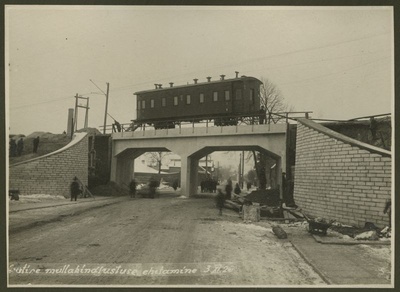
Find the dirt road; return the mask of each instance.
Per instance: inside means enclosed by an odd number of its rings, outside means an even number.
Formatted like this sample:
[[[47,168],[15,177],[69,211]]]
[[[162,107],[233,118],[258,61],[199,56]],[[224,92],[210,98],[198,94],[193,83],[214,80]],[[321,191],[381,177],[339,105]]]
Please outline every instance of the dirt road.
[[[116,204],[34,228],[9,236],[10,248],[9,252],[11,265],[9,283],[13,285],[50,285],[54,284],[81,285],[191,285],[225,285],[259,285],[263,286],[280,285],[324,285],[323,280],[300,257],[289,242],[277,239],[269,228],[243,223],[235,211],[225,210],[223,216],[219,216],[211,196],[182,199],[173,194],[163,194],[157,199],[130,199]]]

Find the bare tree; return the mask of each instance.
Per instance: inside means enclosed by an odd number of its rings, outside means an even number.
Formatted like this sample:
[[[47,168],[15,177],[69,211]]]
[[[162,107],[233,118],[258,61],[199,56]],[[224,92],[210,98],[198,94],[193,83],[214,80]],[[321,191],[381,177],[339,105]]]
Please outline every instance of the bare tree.
[[[260,105],[264,106],[267,116],[266,123],[276,123],[284,119],[284,116],[274,115],[274,114],[282,112],[293,111],[293,108],[288,106],[281,92],[274,83],[267,79],[261,76],[262,85],[260,87]],[[247,163],[252,157],[254,161],[254,168],[257,174],[260,189],[265,189],[267,186],[267,163],[268,159],[267,154],[261,152],[251,151],[246,154],[246,159]]]
[[[161,170],[163,159],[166,159],[164,158],[172,153],[168,152],[164,152],[158,151],[160,152],[151,152],[147,153],[147,155],[149,158],[152,164],[154,164],[158,166],[158,174],[162,173],[161,172]]]
[[[245,176],[247,181],[253,185],[255,185],[257,182],[257,173],[255,169],[250,169],[252,170],[249,170]]]
[[[281,92],[274,83],[267,79],[263,77],[261,77],[262,84],[260,88],[260,104],[265,108],[267,115],[267,123],[272,123],[270,122],[276,123],[284,118],[271,114],[274,113],[291,111],[294,109],[288,106]]]
[[[221,166],[219,169],[219,177],[224,180],[227,180],[232,177],[235,176],[235,169],[233,167],[229,166]]]

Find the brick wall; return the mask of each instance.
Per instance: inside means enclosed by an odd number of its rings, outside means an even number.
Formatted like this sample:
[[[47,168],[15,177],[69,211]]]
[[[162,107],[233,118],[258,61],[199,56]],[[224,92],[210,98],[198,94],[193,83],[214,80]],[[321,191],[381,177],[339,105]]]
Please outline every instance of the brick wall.
[[[76,176],[81,180],[83,184],[87,185],[88,181],[88,135],[85,133],[76,133],[73,140],[67,145],[61,149],[49,154],[37,158],[12,165],[9,168],[9,189],[19,189],[21,194],[25,195],[36,194],[62,195],[66,197],[70,197],[70,191],[69,189],[72,179]]]
[[[302,119],[298,122],[297,135],[294,198],[297,205],[306,213],[312,216],[333,219],[345,224],[362,227],[367,222],[371,222],[380,227],[388,225],[388,216],[382,212],[386,201],[391,197],[391,152],[354,140],[308,120]]]

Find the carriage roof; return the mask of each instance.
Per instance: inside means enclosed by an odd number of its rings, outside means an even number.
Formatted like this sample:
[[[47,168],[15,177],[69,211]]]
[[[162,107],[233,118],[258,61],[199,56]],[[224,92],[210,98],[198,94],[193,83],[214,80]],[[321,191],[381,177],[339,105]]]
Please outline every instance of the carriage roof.
[[[256,80],[262,83],[260,80],[254,77],[248,76],[242,76],[242,77],[226,79],[222,80],[210,81],[206,81],[204,82],[191,84],[181,85],[170,87],[160,88],[148,90],[140,91],[133,93],[135,95],[149,93],[162,91],[175,90],[175,89],[193,87],[219,83],[227,83],[235,81],[246,80]]]

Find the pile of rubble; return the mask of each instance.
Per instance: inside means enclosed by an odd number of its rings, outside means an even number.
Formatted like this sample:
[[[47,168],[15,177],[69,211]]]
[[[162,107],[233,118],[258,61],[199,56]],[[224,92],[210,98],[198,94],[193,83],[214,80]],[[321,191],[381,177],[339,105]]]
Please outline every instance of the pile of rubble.
[[[282,217],[281,210],[281,203],[278,189],[269,189],[267,190],[254,190],[247,194],[233,194],[231,200],[226,200],[225,205],[229,208],[233,209],[237,211],[243,215],[243,206],[256,206],[252,209],[256,210],[257,208],[260,217],[269,217],[271,218]]]
[[[312,234],[334,236],[343,239],[362,241],[384,240],[391,237],[391,228],[387,226],[383,228],[378,228],[372,223],[367,222],[363,228],[356,227],[342,224],[334,220],[328,220],[322,217],[312,218],[308,216],[301,209],[296,206],[290,207],[280,202],[279,190],[269,189],[271,190],[255,190],[247,194],[233,194],[231,200],[226,200],[225,206],[239,212],[239,216],[244,219],[244,223],[257,222],[264,218],[269,220],[280,221],[290,227],[299,227],[305,229]],[[276,226],[274,232],[280,239],[286,236],[282,230]]]
[[[330,227],[331,231],[336,232],[342,235],[342,238],[346,239],[365,240],[375,241],[377,240],[389,238],[391,237],[391,227],[387,226],[383,228],[380,228],[369,222],[366,222],[364,228],[358,228],[353,226],[345,225],[340,223],[336,222]]]

